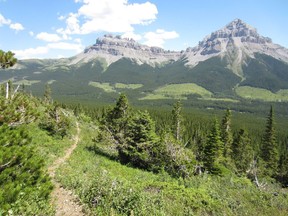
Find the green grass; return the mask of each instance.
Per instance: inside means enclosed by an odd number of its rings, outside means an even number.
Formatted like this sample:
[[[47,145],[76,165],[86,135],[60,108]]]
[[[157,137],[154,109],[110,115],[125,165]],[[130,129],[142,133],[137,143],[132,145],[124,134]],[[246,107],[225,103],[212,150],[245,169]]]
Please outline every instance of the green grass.
[[[160,94],[149,94],[144,97],[138,99],[141,100],[155,100],[170,99],[176,99],[174,98],[179,99],[185,100],[188,98],[181,96],[174,97]]]
[[[206,100],[213,101],[228,102],[237,103],[240,101],[238,100],[237,100],[229,98],[200,98],[200,100]]]
[[[117,91],[108,83],[106,83],[94,82],[90,81],[89,84],[91,86],[99,88],[103,90],[108,93],[115,92]]]
[[[115,88],[124,89],[137,89],[143,87],[143,84],[128,84],[120,83],[116,83],[115,86]]]
[[[204,88],[196,84],[192,83],[185,83],[183,84],[170,84],[163,87],[161,87],[155,90],[155,93],[165,94],[173,96],[179,96],[193,94],[198,94],[202,96],[203,97],[211,97],[212,95],[213,94]]]
[[[42,82],[39,80],[28,80],[22,79],[24,80],[20,80],[16,82],[13,82],[14,85],[23,85],[30,86],[37,83]]]
[[[168,99],[179,99],[186,100],[188,95],[199,95],[203,98],[210,98],[213,94],[209,91],[202,87],[194,83],[183,83],[181,84],[171,84],[161,87],[157,89],[151,94],[149,94],[142,98],[139,99],[142,100],[149,100]]]
[[[287,194],[276,186],[267,185],[266,190],[260,190],[248,179],[231,175],[223,177],[212,176],[206,174],[202,176],[193,176],[189,179],[185,180],[181,179],[174,179],[164,172],[156,174],[133,168],[122,165],[116,161],[110,159],[99,151],[94,151],[95,143],[92,142],[92,138],[96,136],[98,128],[91,124],[82,124],[81,136],[81,140],[78,146],[67,162],[61,166],[57,173],[57,178],[64,186],[74,190],[84,204],[85,204],[86,212],[95,215],[185,215],[287,215],[288,203]],[[96,144],[100,150],[105,145],[109,146],[109,143]],[[273,195],[274,192],[278,193],[278,196]]]
[[[64,155],[66,149],[70,147],[73,143],[73,137],[76,133],[76,118],[72,113],[71,111],[64,111],[71,121],[71,126],[68,131],[67,135],[62,138],[56,136],[52,136],[46,131],[42,129],[40,129],[39,125],[38,125],[42,118],[44,118],[43,116],[39,117],[39,119],[34,122],[30,124],[27,124],[27,130],[32,138],[32,143],[30,144],[36,148],[36,152],[44,159],[47,166],[51,164],[58,158]],[[46,111],[45,107],[40,103],[39,102],[39,106],[37,108],[40,115],[44,115]]]
[[[246,99],[259,100],[271,102],[281,102],[288,101],[288,90],[286,89],[279,90],[278,92],[274,93],[266,89],[257,88],[248,86],[240,86],[235,89],[235,92],[241,97]]]
[[[55,80],[50,80],[46,83],[50,85],[54,83],[54,82],[58,82]]]
[[[89,84],[91,86],[99,88],[103,90],[108,93],[116,92],[116,89],[132,89],[132,90],[140,88],[144,85],[140,84],[131,84],[117,83],[114,85],[111,84],[107,82],[102,83],[100,82],[94,82],[90,81]]]

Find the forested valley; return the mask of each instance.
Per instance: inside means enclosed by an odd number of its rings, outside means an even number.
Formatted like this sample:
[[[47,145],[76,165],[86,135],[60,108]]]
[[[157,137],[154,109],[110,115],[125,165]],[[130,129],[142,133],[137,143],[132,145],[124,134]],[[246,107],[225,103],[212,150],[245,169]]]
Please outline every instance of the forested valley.
[[[237,112],[230,109],[222,110],[203,110],[190,107],[183,107],[181,101],[176,101],[170,108],[142,107],[134,107],[124,93],[120,94],[116,104],[87,106],[76,103],[65,104],[52,100],[51,89],[47,84],[43,97],[35,97],[25,90],[25,86],[16,86],[10,81],[1,85],[0,100],[0,215],[53,215],[58,214],[51,196],[57,182],[65,189],[72,191],[81,207],[83,215],[263,215],[288,215],[288,149],[287,116],[278,116],[274,106],[267,104],[265,116]],[[74,142],[78,147],[59,166],[52,176],[49,169],[57,159],[62,157]],[[13,53],[1,53],[1,68],[4,69],[16,63]]]

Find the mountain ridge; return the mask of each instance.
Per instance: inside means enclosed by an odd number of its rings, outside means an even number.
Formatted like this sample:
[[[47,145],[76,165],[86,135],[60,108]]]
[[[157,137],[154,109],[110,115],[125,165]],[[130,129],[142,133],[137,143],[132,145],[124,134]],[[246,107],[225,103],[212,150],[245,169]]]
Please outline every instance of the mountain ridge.
[[[185,86],[198,86],[211,92],[212,99],[227,98],[238,101],[256,94],[247,94],[247,89],[254,91],[258,88],[271,92],[270,95],[276,94],[280,90],[288,90],[288,49],[273,43],[272,39],[260,35],[255,28],[239,19],[235,19],[222,28],[206,36],[197,46],[188,48],[182,51],[171,51],[160,48],[143,45],[132,39],[121,38],[121,36],[105,35],[97,39],[95,44],[88,47],[81,53],[71,58],[39,60],[20,60],[17,66],[2,73],[0,82],[11,79],[17,84],[27,84],[32,91],[37,91],[48,82],[56,91],[58,95],[84,95],[88,98],[116,98],[118,93],[122,91],[130,92],[133,98],[137,99],[144,98],[168,98],[173,99],[178,98],[205,97],[201,95],[193,94],[187,96],[185,92],[198,92],[196,91],[172,92],[158,91],[168,85],[173,84],[179,91]],[[288,94],[281,94],[282,96],[277,95],[276,99],[288,101]],[[134,89],[129,89],[129,84],[136,84],[141,87]],[[256,89],[243,88],[245,85]],[[192,85],[183,85],[186,83],[195,83]],[[161,92],[162,96],[156,95]]]
[[[239,19],[235,19],[222,28],[213,32],[207,36],[194,47],[189,47],[184,51],[173,51],[167,50],[157,47],[151,47],[139,43],[132,39],[115,36],[108,34],[97,39],[95,44],[88,47],[81,53],[71,58],[69,64],[73,65],[81,63],[86,63],[98,58],[106,60],[107,67],[108,66],[122,58],[132,59],[136,64],[148,64],[154,67],[163,65],[183,59],[187,59],[188,60],[185,65],[189,67],[195,67],[198,63],[206,60],[212,57],[219,56],[222,58],[226,57],[228,63],[227,67],[234,73],[242,79],[245,79],[241,65],[246,63],[246,59],[253,58],[255,53],[259,53],[271,56],[276,59],[286,62],[288,62],[288,49],[272,42],[272,39],[260,35],[255,28],[247,24]]]

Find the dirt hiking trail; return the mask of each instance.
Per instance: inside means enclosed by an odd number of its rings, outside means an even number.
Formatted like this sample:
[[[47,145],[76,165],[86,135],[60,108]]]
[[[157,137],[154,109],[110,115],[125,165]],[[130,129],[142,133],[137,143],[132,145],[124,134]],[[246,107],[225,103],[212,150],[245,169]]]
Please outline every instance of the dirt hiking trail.
[[[77,121],[76,124],[77,132],[73,139],[74,141],[73,145],[68,148],[65,153],[63,157],[58,158],[48,169],[49,174],[52,179],[52,183],[54,184],[54,189],[51,194],[52,199],[52,203],[53,203],[56,209],[56,211],[55,216],[84,216],[83,212],[82,207],[77,199],[77,197],[69,190],[62,187],[60,183],[55,180],[55,173],[58,167],[64,163],[71,155],[73,151],[74,151],[78,144],[80,139],[80,129],[79,124]]]

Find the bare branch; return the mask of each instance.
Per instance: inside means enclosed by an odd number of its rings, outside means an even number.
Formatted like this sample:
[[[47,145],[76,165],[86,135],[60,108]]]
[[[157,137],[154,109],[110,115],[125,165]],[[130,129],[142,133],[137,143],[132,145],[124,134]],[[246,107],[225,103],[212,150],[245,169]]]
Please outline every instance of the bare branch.
[[[20,86],[21,85],[18,85],[13,94],[11,97],[13,99],[18,90]]]
[[[7,81],[6,86],[6,100],[8,100],[9,96],[9,83]]]
[[[10,161],[2,165],[0,165],[0,172],[1,172],[7,167],[14,161],[16,157],[14,156]]]

